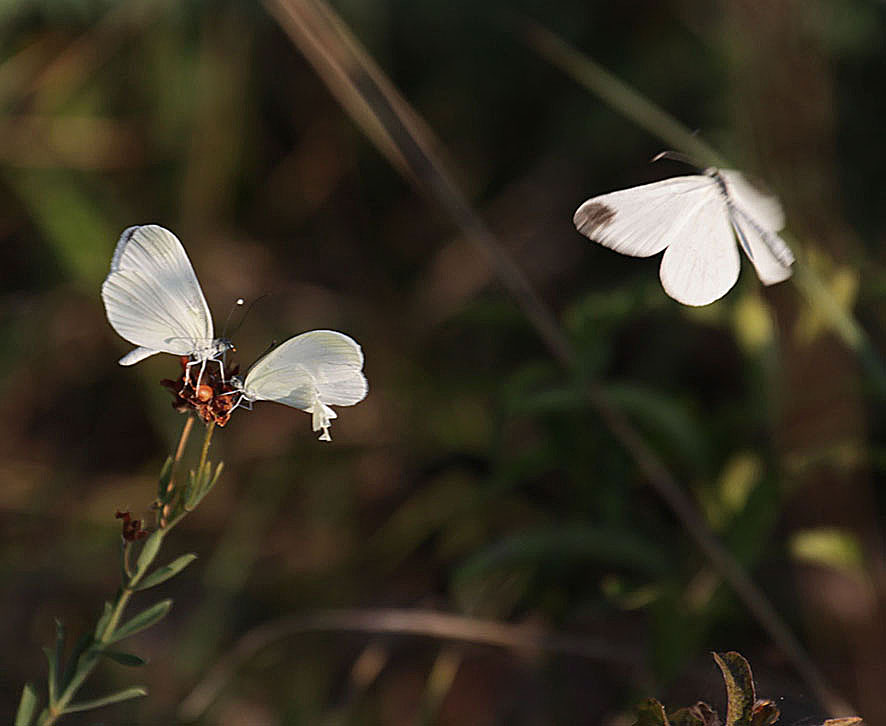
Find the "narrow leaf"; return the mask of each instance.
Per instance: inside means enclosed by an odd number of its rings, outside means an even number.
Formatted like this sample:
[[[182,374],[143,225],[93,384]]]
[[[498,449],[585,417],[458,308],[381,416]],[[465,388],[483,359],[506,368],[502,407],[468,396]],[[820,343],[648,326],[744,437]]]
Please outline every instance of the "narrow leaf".
[[[636,720],[633,726],[670,726],[665,710],[661,703],[654,699],[648,699],[635,708],[636,716]]]
[[[186,492],[185,501],[185,508],[190,511],[196,508],[202,500],[216,484],[223,470],[224,466],[223,462],[220,462],[213,473],[211,467],[211,463],[207,462],[206,466],[200,470],[194,481],[193,487]]]
[[[147,695],[148,691],[143,687],[131,687],[103,697],[70,705],[64,709],[64,713],[70,713],[95,709],[104,706]]]
[[[77,641],[65,667],[61,682],[61,689],[66,688],[72,679],[78,668],[79,661],[84,652],[93,644],[94,640],[93,634],[86,632]]]
[[[182,499],[185,509],[190,511],[196,504],[198,491],[196,473],[192,470],[189,471],[187,481],[184,488]]]
[[[102,614],[97,622],[94,632],[94,636],[97,640],[101,638],[103,631],[109,620],[113,611],[113,603],[106,601],[104,605],[104,609]]]
[[[147,660],[133,654],[116,651],[102,651],[101,655],[110,659],[122,665],[133,667],[144,666],[147,662]]]
[[[116,630],[106,642],[110,644],[123,639],[154,625],[165,617],[172,605],[172,599],[166,599],[148,608],[135,616]]]
[[[207,489],[207,493],[214,487],[218,480],[223,470],[224,466],[224,462],[220,462],[217,466],[214,474],[208,484]]]
[[[50,704],[54,704],[57,696],[58,670],[58,665],[55,654],[55,651],[47,647],[43,647],[43,651],[48,661],[48,678],[49,700]]]
[[[739,653],[733,651],[725,653],[714,653],[713,656],[722,672],[727,692],[727,705],[726,726],[751,726],[752,722],[753,707],[755,702],[755,690],[751,670],[749,664]]]
[[[142,574],[150,565],[156,556],[162,543],[165,533],[163,529],[157,529],[146,539],[137,561],[135,576]]]
[[[706,703],[699,701],[695,705],[681,709],[668,715],[670,726],[720,726],[720,721],[718,716],[714,710]]]
[[[14,726],[30,726],[34,717],[37,706],[37,694],[34,686],[30,683],[26,683],[23,689],[16,715]]]
[[[173,577],[179,573],[198,557],[193,553],[189,553],[181,556],[167,565],[159,568],[146,577],[142,581],[135,590],[145,590],[160,584]]]
[[[54,689],[58,692],[61,680],[64,661],[64,652],[65,632],[63,624],[60,619],[55,619],[56,629],[55,658],[55,670]]]
[[[173,459],[170,455],[166,460],[160,472],[158,484],[158,498],[161,502],[166,503],[170,496],[171,492],[166,491],[171,480],[172,472]]]

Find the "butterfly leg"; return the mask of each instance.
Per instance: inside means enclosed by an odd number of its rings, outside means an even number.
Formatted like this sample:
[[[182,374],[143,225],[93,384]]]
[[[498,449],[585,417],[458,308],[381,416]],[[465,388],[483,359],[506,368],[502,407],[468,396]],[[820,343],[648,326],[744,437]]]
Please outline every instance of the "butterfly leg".
[[[193,361],[187,365],[190,366],[195,365],[199,362],[201,363],[200,371],[199,371],[196,383],[194,385],[195,392],[198,389],[201,383],[203,372],[204,374],[207,362],[206,358],[201,360],[202,361]]]
[[[225,364],[224,359],[224,355],[223,353],[221,359],[217,357],[212,360],[219,365],[219,373],[222,383],[225,383],[224,370]]]
[[[190,377],[191,367],[196,364],[197,361],[190,361],[185,365],[185,369],[183,379],[183,384],[179,394],[183,394],[183,393],[190,383]]]

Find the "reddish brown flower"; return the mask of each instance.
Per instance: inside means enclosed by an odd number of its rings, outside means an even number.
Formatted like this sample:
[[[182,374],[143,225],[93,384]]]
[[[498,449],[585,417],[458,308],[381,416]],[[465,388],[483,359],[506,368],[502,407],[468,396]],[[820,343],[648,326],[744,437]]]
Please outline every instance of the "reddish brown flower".
[[[123,520],[122,525],[122,538],[128,542],[140,540],[146,537],[148,532],[141,527],[141,520],[133,519],[129,511],[123,512],[117,511],[115,517]]]
[[[237,374],[239,367],[235,366],[229,368],[224,372],[224,381],[217,366],[207,366],[200,380],[200,385],[196,386],[195,374],[192,369],[189,376],[187,365],[189,361],[187,356],[181,357],[182,375],[175,381],[167,379],[160,382],[174,395],[173,408],[180,412],[194,411],[206,423],[213,422],[222,427],[229,421],[237,389],[230,384],[231,377]]]

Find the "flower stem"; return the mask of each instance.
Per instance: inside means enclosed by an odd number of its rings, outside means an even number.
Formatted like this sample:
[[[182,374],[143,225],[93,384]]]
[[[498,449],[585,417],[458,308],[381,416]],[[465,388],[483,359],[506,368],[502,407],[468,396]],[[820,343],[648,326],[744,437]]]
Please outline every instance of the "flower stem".
[[[123,614],[135,590],[159,552],[162,542],[172,528],[187,515],[188,511],[184,510],[165,527],[154,532],[153,536],[159,537],[161,541],[154,554],[147,563],[140,562],[133,572],[129,564],[129,545],[124,545],[121,585],[111,607],[111,611],[102,628],[96,632],[92,643],[79,659],[74,675],[61,694],[43,710],[37,721],[37,726],[52,726],[65,711],[80,688],[91,674],[99,662],[102,651],[112,641]],[[182,431],[173,461],[173,473],[169,486],[173,486],[175,469],[181,460],[191,431],[193,427],[194,417],[189,415]],[[208,427],[201,451],[199,468],[205,465],[215,423],[211,423]]]
[[[175,476],[180,461],[183,455],[185,448],[187,442],[194,424],[194,415],[188,415],[182,431],[173,461],[172,468],[172,472],[170,478],[170,486],[174,485]]]

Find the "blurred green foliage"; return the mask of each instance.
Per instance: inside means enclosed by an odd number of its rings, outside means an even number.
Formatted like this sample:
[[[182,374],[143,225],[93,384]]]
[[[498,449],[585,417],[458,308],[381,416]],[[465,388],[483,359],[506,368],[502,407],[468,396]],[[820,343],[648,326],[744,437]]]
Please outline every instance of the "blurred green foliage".
[[[336,419],[331,446],[318,445],[303,414],[265,403],[216,432],[214,457],[227,463],[221,484],[168,544],[170,558],[194,549],[202,558],[167,586],[177,608],[163,624],[140,636],[150,697],[111,707],[106,717],[117,723],[171,722],[192,687],[251,628],[284,615],[336,608],[423,607],[541,627],[601,643],[620,658],[590,660],[527,648],[516,652],[349,632],[299,635],[270,645],[234,675],[205,723],[406,724],[621,723],[632,702],[654,694],[674,703],[721,691],[709,674],[708,651],[739,649],[755,664],[758,692],[780,701],[784,720],[819,717],[810,695],[645,482],[635,463],[582,400],[580,385],[551,360],[516,305],[504,294],[484,262],[435,206],[416,194],[364,138],[263,7],[231,2],[31,0],[0,9],[0,263],[3,285],[0,301],[0,474],[3,712],[12,714],[24,684],[44,671],[38,644],[52,641],[53,615],[84,631],[116,582],[117,510],[150,503],[157,472],[182,426],[158,380],[176,375],[178,362],[166,355],[123,370],[115,362],[128,348],[106,324],[98,290],[120,230],[153,221],[175,230],[188,250],[219,327],[235,298],[267,294],[234,335],[244,367],[274,341],[311,328],[343,329],[363,345],[371,395]],[[886,415],[858,364],[789,283],[765,289],[748,273],[727,297],[704,310],[685,309],[663,295],[654,260],[630,260],[590,244],[571,227],[573,210],[592,195],[682,172],[682,166],[646,163],[662,147],[528,49],[514,29],[515,12],[537,20],[703,136],[737,165],[763,175],[786,203],[790,228],[804,244],[825,284],[866,326],[874,348],[884,350],[886,188],[882,182],[886,5],[872,2],[649,2],[342,2],[334,6],[445,145],[459,182],[559,319],[580,355],[579,371],[605,388],[698,503],[711,526],[765,590],[836,685],[872,723],[885,716],[875,675],[884,665],[882,513]],[[109,664],[97,672],[97,694],[130,686],[125,669]]]

